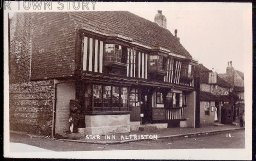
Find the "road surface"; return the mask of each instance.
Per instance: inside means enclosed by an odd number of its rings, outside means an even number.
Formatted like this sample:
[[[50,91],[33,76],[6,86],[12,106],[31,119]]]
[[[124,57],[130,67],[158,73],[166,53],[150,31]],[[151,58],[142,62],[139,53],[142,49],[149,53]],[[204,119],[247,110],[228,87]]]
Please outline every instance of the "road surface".
[[[107,144],[109,145],[101,144],[94,144],[71,142],[64,141],[49,139],[51,138],[31,138],[27,136],[14,134],[11,135],[11,146],[10,152],[20,151],[18,152],[24,151],[28,151],[28,149],[24,148],[27,144],[32,146],[29,146],[29,152],[33,147],[40,151],[41,150],[37,148],[42,148],[42,151],[46,150],[57,151],[87,151],[110,150],[134,150],[157,149],[198,149],[207,148],[205,149],[214,148],[244,148],[245,144],[245,138],[244,140],[245,135],[244,130],[237,130],[237,131],[221,133],[221,134],[202,136],[190,138],[181,138],[171,139],[173,138],[146,141],[142,141],[132,142],[120,144]],[[20,143],[24,145],[23,146],[19,144],[15,145],[16,143]]]

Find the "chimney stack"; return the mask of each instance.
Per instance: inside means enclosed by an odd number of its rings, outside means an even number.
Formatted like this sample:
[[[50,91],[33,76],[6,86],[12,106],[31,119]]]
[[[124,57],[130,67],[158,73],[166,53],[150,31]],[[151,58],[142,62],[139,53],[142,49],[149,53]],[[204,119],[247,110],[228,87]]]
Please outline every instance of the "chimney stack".
[[[162,10],[158,10],[158,13],[156,14],[154,19],[155,23],[156,23],[161,27],[166,28],[168,27],[166,27],[167,23],[166,17],[162,14]]]
[[[180,40],[180,39],[177,34],[178,34],[178,30],[176,28],[174,31],[174,35],[179,42]]]
[[[175,36],[176,38],[177,36],[177,31],[178,33],[177,29],[174,30]]]
[[[230,77],[231,76],[234,70],[234,68],[232,66],[232,61],[228,61],[228,65],[226,69],[226,75],[227,73]]]

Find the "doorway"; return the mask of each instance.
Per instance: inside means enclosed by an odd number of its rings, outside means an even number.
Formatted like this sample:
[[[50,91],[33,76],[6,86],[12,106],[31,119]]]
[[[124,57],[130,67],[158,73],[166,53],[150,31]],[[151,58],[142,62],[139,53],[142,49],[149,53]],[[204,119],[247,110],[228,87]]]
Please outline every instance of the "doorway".
[[[144,117],[142,119],[142,124],[151,124],[152,122],[152,95],[153,93],[151,89],[148,89],[146,86],[146,88],[142,90],[141,95],[141,104],[142,112],[144,115]]]
[[[68,131],[69,131],[69,124],[70,108],[69,104],[71,99],[75,99],[75,84],[74,82],[70,82],[68,83],[62,83],[57,85],[57,89],[56,94],[57,94],[56,107],[55,133],[63,135],[64,134]]]

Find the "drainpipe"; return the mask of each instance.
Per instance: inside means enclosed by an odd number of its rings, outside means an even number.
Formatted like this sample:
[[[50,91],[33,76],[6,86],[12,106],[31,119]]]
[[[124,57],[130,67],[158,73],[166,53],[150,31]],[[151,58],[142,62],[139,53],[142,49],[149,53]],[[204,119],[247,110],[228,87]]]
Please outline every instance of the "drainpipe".
[[[54,81],[54,91],[53,106],[53,113],[52,128],[52,135],[51,135],[53,139],[55,136],[55,125],[56,113],[56,109],[57,95],[57,84],[55,79]]]

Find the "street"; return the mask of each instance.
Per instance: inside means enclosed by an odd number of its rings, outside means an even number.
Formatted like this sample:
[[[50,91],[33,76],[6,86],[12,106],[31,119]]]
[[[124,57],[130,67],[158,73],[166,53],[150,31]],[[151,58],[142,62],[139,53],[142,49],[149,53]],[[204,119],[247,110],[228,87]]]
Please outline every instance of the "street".
[[[28,136],[13,134],[11,136],[11,147],[10,151],[15,152],[19,151],[20,152],[24,151],[24,152],[28,151],[24,147],[20,149],[13,143],[20,143],[27,144],[33,146],[44,149],[55,151],[86,151],[109,150],[134,150],[157,149],[200,149],[205,148],[209,149],[214,148],[244,148],[245,144],[245,134],[244,130],[238,130],[231,132],[226,132],[218,134],[212,135],[200,136],[188,138],[178,138],[174,139],[172,138],[146,141],[142,141],[132,142],[120,144],[95,144],[72,142],[56,140],[49,138],[31,138]]]

